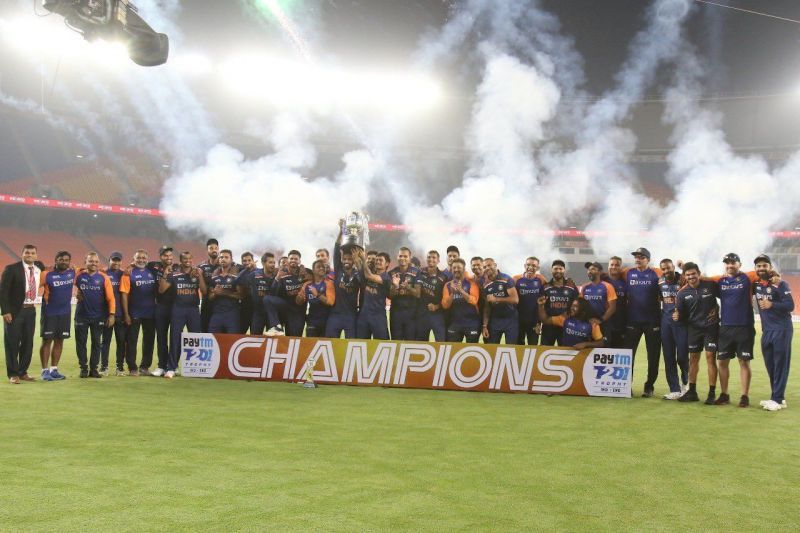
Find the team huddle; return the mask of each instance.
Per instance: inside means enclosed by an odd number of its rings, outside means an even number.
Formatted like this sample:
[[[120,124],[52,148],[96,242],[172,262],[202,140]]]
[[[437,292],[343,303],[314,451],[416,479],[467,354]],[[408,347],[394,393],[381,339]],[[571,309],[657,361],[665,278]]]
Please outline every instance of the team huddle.
[[[467,265],[456,246],[446,248],[446,268],[441,271],[438,251],[428,251],[423,266],[405,246],[399,249],[393,267],[391,255],[341,243],[341,236],[334,245],[332,258],[327,249],[318,249],[310,269],[304,266],[300,252],[292,249],[283,258],[264,252],[259,268],[252,253],[245,252],[236,264],[232,252],[210,238],[206,244],[208,258],[196,265],[191,253],[162,246],[156,261],[139,249],[126,265],[121,252],[111,252],[108,265],[102,269],[98,254],[90,251],[81,267],[74,266],[70,252],[59,252],[51,269],[36,261],[35,246],[25,246],[23,260],[37,280],[42,301],[40,354],[45,382],[65,378],[57,371],[64,339],[70,337],[72,298],[77,298],[74,322],[77,353],[82,377],[100,377],[108,373],[111,338],[116,338],[116,375],[149,375],[173,378],[178,368],[180,338],[182,331],[344,338],[496,343],[580,347],[636,348],[644,335],[647,355],[647,375],[642,396],[653,397],[662,353],[669,392],[663,398],[683,402],[699,401],[696,385],[701,356],[704,352],[710,387],[705,403],[711,405],[729,404],[730,360],[739,360],[741,386],[740,407],[748,407],[755,334],[754,304],[760,314],[763,331],[761,347],[772,388],[772,397],[760,403],[765,410],[776,411],[784,408],[793,330],[791,316],[794,305],[788,285],[776,274],[767,255],[756,257],[754,271],[742,272],[740,258],[734,253],[724,256],[725,275],[704,278],[696,264],[663,259],[657,267],[650,267],[650,252],[642,247],[631,253],[635,265],[625,268],[620,257],[610,257],[606,272],[600,262],[585,263],[588,281],[580,286],[567,276],[564,260],[552,261],[549,280],[541,272],[537,257],[526,258],[523,273],[513,276],[500,271],[493,258],[472,257]],[[7,332],[12,319],[3,309]]]

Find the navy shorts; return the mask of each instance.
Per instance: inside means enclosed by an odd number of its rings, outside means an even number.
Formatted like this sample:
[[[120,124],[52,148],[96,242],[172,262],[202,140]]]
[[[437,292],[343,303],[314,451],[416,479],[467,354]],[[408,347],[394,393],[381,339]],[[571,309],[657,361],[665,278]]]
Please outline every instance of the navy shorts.
[[[708,326],[701,328],[689,325],[688,330],[688,349],[690,353],[697,353],[704,350],[711,353],[716,353],[718,350],[719,326]]]
[[[64,315],[46,316],[42,315],[41,326],[41,331],[40,335],[42,339],[50,340],[70,338],[71,326],[71,318],[70,314],[62,314]]]
[[[735,358],[739,358],[743,360],[752,360],[754,356],[754,351],[755,329],[751,326],[726,326],[722,325],[719,330],[719,349],[716,356],[720,360],[727,360]]]

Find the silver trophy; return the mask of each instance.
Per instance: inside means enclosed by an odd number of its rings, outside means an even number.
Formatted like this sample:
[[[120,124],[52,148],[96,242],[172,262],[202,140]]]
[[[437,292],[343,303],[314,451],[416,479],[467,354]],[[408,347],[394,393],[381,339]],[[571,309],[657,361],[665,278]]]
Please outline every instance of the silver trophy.
[[[356,245],[365,249],[369,244],[369,217],[363,213],[353,211],[345,217],[342,226],[342,245]]]

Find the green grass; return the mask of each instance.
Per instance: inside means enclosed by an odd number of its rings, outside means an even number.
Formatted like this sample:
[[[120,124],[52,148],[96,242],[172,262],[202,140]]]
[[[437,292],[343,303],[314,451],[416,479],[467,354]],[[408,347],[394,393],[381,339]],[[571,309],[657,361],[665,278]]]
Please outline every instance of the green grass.
[[[791,377],[788,393],[789,410],[768,414],[757,407],[758,400],[768,398],[768,380],[759,356],[754,363],[753,408],[715,407],[636,398],[632,400],[326,386],[309,391],[295,384],[146,378],[78,379],[73,340],[68,340],[61,368],[70,378],[63,383],[0,384],[0,525],[1,530],[320,530],[660,530],[797,531],[800,526],[800,404],[798,371]],[[738,399],[738,370],[734,362],[731,393]],[[667,392],[662,373],[656,393]],[[641,391],[641,369],[634,390]],[[40,370],[36,353],[32,374]],[[701,393],[706,386],[701,367]]]

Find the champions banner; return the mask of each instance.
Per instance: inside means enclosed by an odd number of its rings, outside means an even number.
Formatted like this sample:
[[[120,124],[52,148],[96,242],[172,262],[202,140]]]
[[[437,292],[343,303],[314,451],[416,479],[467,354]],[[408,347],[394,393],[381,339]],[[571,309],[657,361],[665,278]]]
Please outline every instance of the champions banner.
[[[183,377],[298,382],[305,380],[307,366],[312,366],[314,383],[493,392],[517,392],[630,398],[631,394],[632,359],[630,350],[602,348],[580,350],[562,347],[471,344],[401,341],[357,340],[252,336],[227,334],[183,333],[181,341],[181,371]]]

